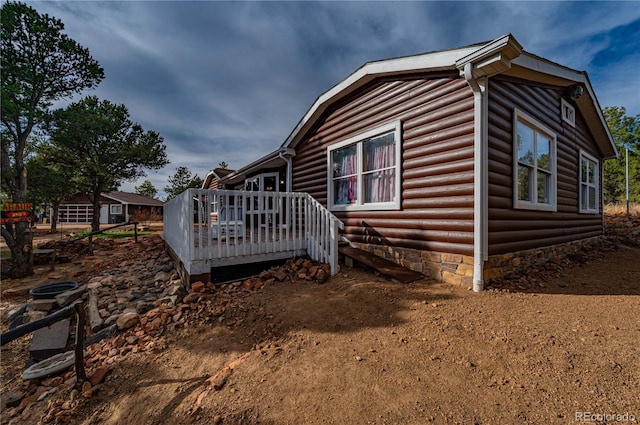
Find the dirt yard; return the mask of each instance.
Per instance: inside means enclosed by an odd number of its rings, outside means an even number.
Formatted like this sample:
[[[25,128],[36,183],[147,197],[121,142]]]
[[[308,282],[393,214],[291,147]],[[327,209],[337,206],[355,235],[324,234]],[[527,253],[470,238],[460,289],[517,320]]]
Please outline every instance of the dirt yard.
[[[120,424],[568,424],[607,419],[607,423],[640,423],[640,217],[631,222],[619,217],[608,223],[609,238],[601,252],[590,252],[534,270],[479,293],[425,280],[405,286],[367,270],[345,268],[324,284],[285,281],[246,291],[217,289],[200,299],[224,300],[222,313],[194,304],[184,309],[185,325],[165,329],[145,350],[115,355],[110,361],[108,378],[85,397],[78,398],[71,415],[46,416],[70,396],[60,389],[32,406],[25,423]],[[27,343],[21,340],[2,348],[2,393],[25,386],[15,365],[26,361]],[[27,300],[23,297],[2,299],[3,310]],[[20,286],[20,281],[3,281],[3,288]],[[38,271],[46,281],[46,268]],[[3,414],[2,424],[12,421]]]

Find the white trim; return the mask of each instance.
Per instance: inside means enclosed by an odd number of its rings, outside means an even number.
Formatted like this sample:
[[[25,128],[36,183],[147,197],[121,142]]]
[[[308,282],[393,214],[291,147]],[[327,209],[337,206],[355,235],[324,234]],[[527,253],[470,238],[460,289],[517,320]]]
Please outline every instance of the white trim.
[[[473,290],[480,293],[484,288],[484,263],[488,258],[488,115],[488,99],[489,77],[507,71],[511,66],[511,61],[522,53],[522,46],[509,34],[508,34],[487,44],[468,56],[457,60],[456,65],[474,93],[474,186],[473,250],[474,254],[473,269]]]
[[[251,193],[263,192],[272,193],[280,193],[280,177],[279,172],[269,172],[267,173],[262,173],[255,175],[250,178],[245,179],[244,190]],[[250,197],[257,201],[261,199],[256,209],[254,205],[247,204],[247,213],[257,214],[277,211],[277,205],[273,208],[266,208],[266,199],[254,197]],[[265,186],[265,179],[270,177],[275,178],[275,190],[268,191]],[[258,190],[254,192],[253,188],[249,189],[246,187],[247,183],[256,179],[258,180]],[[246,200],[250,203],[250,198]]]
[[[599,192],[600,188],[599,184],[600,180],[599,176],[600,172],[600,165],[598,160],[593,156],[581,149],[579,152],[578,173],[579,186],[578,189],[578,201],[579,213],[590,214],[599,214],[599,198],[600,194]],[[589,187],[593,187],[595,190],[595,209],[585,208],[582,207],[582,187],[584,183]],[[594,164],[594,176],[595,180],[593,184],[587,182],[583,182],[582,177],[582,163],[583,159],[590,161]]]
[[[109,213],[113,215],[122,215],[123,213],[123,205],[121,204],[110,204],[110,206]],[[114,211],[118,209],[120,210],[118,211]]]
[[[576,115],[575,109],[565,98],[561,98],[561,113],[562,121],[565,122],[575,128],[575,121]]]
[[[513,119],[513,204],[515,209],[521,209],[557,212],[557,141],[556,134],[550,129],[531,116],[517,108],[514,108]],[[539,203],[536,196],[532,196],[532,201],[526,201],[518,199],[518,171],[517,140],[518,136],[517,129],[518,122],[521,122],[533,130],[535,134],[542,134],[550,140],[550,169],[551,177],[549,199],[549,203]],[[535,171],[535,176],[532,180],[531,185],[531,194],[537,195],[537,155],[534,151],[534,162],[533,167]],[[537,144],[534,140],[534,149],[537,149]]]
[[[617,157],[618,153],[586,72],[578,71],[555,63],[522,50],[520,45],[510,33],[484,44],[406,57],[378,61],[365,64],[319,97],[300,120],[281,146],[294,148],[308,130],[327,108],[331,104],[368,83],[376,78],[411,72],[429,72],[453,69],[463,69],[467,63],[473,62],[473,78],[499,73],[562,86],[569,86],[576,83],[585,85],[586,94],[575,103],[585,119],[586,124],[596,137],[596,141],[606,157]],[[500,50],[498,55],[490,56],[489,53]],[[486,59],[494,62],[486,63]]]
[[[318,97],[287,138],[283,143],[281,147],[295,147],[304,133],[326,109],[329,105],[366,84],[376,78],[410,72],[450,70],[456,70],[456,62],[459,58],[468,56],[483,46],[475,45],[454,49],[428,53],[417,55],[377,61],[367,63],[355,71],[346,78]]]
[[[401,207],[401,176],[402,146],[401,121],[395,121],[349,138],[345,140],[327,146],[327,206],[330,211],[379,210],[399,210]],[[362,142],[367,140],[393,131],[395,144],[395,196],[394,201],[390,202],[376,203],[363,203],[364,197],[362,163]],[[333,151],[351,145],[356,145],[357,149],[357,204],[339,205],[334,205],[333,170],[331,156]]]

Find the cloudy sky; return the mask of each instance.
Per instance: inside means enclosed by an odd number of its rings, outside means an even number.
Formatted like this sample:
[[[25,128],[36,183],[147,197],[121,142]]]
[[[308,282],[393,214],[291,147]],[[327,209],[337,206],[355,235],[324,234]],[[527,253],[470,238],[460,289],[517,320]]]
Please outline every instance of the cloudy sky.
[[[29,3],[40,12],[62,19],[66,33],[88,49],[105,70],[105,79],[92,94],[127,106],[134,121],[163,135],[171,164],[159,171],[149,171],[148,178],[164,197],[163,189],[178,166],[185,166],[202,178],[222,161],[235,170],[278,148],[316,98],[366,62],[478,43],[512,32],[525,50],[575,69],[586,70],[602,106],[626,106],[628,115],[640,114],[640,9],[637,2],[275,2],[151,1],[126,2],[38,1]],[[123,184],[120,190],[131,191],[145,179]]]

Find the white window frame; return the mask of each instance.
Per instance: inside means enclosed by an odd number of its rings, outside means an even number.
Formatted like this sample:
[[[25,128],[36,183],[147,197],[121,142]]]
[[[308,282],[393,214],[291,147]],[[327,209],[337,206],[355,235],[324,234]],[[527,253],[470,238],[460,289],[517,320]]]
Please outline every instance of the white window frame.
[[[380,210],[399,210],[401,207],[401,170],[402,154],[401,121],[395,121],[342,141],[332,144],[327,147],[327,202],[329,211]],[[392,132],[394,133],[395,149],[395,195],[394,200],[390,202],[370,203],[363,203],[364,197],[364,187],[363,168],[362,163],[363,159],[363,142],[364,142],[374,137],[383,135]],[[334,205],[333,168],[331,160],[333,151],[351,145],[356,145],[357,149],[357,203],[345,205]]]
[[[522,111],[514,107],[513,122],[513,203],[515,209],[522,209],[557,212],[557,141],[556,134],[550,129],[531,116]],[[518,149],[517,145],[518,135],[518,131],[517,127],[519,122],[524,124],[534,131],[534,135],[541,134],[547,137],[550,141],[550,168],[551,177],[549,199],[549,203],[541,203],[537,201],[537,155],[534,151],[534,161],[533,168],[535,171],[535,175],[531,183],[531,193],[536,196],[529,196],[533,201],[527,201],[518,199]],[[537,151],[537,142],[534,138],[534,149]]]
[[[599,161],[593,156],[583,150],[580,150],[579,155],[579,166],[578,170],[579,176],[579,189],[578,187],[579,195],[579,213],[594,214],[599,214],[599,178],[600,170]],[[583,185],[595,188],[595,210],[588,207],[589,204],[587,199],[587,208],[582,207],[583,203],[582,200],[583,193],[582,189]],[[594,174],[595,180],[593,184],[583,181],[582,176],[582,166],[583,160],[591,161],[594,165]]]
[[[250,192],[254,191],[247,189],[247,183],[257,180],[258,188],[258,192],[262,192],[273,193],[271,192],[279,193],[280,189],[280,181],[279,172],[268,172],[255,175],[250,178],[245,179],[244,190]],[[261,200],[259,205],[251,205],[247,202],[247,212],[255,214],[262,213],[267,213],[277,211],[278,207],[269,208],[265,196],[269,196],[266,194],[254,199],[256,201]],[[275,178],[275,190],[267,191],[265,185],[265,178]]]
[[[122,215],[123,213],[123,211],[122,204],[111,204],[110,207],[110,214],[115,215]]]
[[[567,123],[573,127],[575,127],[575,109],[566,99],[562,98],[561,101],[561,110],[562,120]]]

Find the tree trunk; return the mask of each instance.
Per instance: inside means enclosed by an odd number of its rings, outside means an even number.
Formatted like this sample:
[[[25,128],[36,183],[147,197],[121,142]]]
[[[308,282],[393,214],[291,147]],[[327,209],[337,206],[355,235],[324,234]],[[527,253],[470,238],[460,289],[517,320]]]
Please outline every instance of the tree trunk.
[[[5,225],[2,229],[2,234],[11,252],[12,260],[12,265],[8,275],[14,278],[21,278],[33,274],[33,255],[32,250],[33,234],[30,228],[30,223],[16,223],[12,225]]]
[[[30,223],[17,223],[13,224],[5,224],[2,228],[1,232],[11,252],[12,258],[12,264],[9,275],[15,278],[20,278],[33,274],[33,261],[32,248],[33,234],[31,228]],[[23,203],[27,202],[27,170],[24,164],[23,152],[30,130],[29,126],[28,131],[20,134],[15,146],[14,159],[14,166],[15,174],[13,178],[5,179],[5,181],[10,188],[12,201],[14,203]],[[2,157],[2,173],[11,173],[7,152],[3,146]]]
[[[100,225],[100,203],[101,187],[94,188],[92,196],[93,210],[92,221],[91,226],[92,232],[99,231]]]
[[[52,210],[50,219],[51,221],[51,233],[55,233],[57,231],[58,217],[59,209],[59,205],[60,204],[56,203],[52,205]]]

